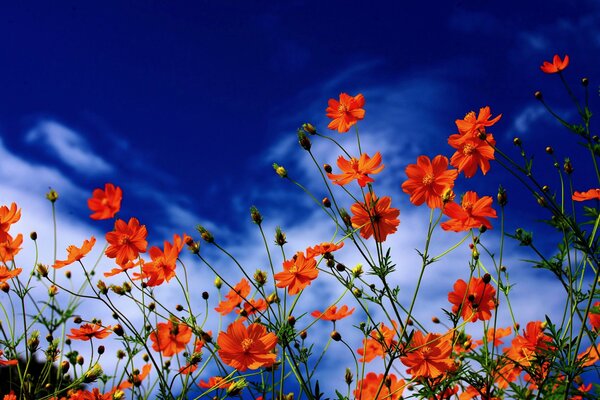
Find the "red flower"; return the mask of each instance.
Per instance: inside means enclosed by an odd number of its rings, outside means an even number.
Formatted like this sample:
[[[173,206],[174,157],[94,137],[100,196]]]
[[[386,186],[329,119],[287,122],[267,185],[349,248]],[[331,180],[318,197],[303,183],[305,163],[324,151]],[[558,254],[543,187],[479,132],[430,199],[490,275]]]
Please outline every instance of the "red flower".
[[[358,120],[363,120],[365,113],[364,106],[365,100],[362,94],[353,97],[341,92],[339,101],[332,99],[329,100],[326,112],[327,117],[332,119],[328,126],[329,129],[336,130],[341,133],[347,132]]]
[[[67,260],[62,261],[58,259],[53,266],[53,267],[58,269],[71,264],[82,259],[86,255],[90,252],[96,242],[95,236],[91,236],[90,240],[85,240],[80,248],[73,245],[68,246],[67,250],[68,254]]]
[[[81,325],[79,329],[73,328],[71,330],[71,334],[66,336],[74,340],[78,340],[87,341],[93,338],[101,339],[105,338],[111,334],[110,326],[105,328],[100,325],[96,324],[86,324]]]
[[[496,347],[501,345],[505,343],[499,339],[507,336],[511,334],[512,329],[510,326],[506,328],[500,328],[496,329],[490,328],[487,331],[486,338],[486,342],[488,345],[491,344]],[[472,343],[475,346],[479,346],[484,344],[484,340],[478,340]]]
[[[182,351],[183,351],[191,339],[192,334],[192,330],[188,325],[181,323],[173,322],[169,320],[167,323],[158,323],[156,330],[151,333],[149,337],[153,343],[152,348],[156,351],[161,352],[165,357],[169,357]]]
[[[430,333],[425,336],[420,331],[416,331],[414,334],[407,350],[406,356],[401,357],[401,362],[408,367],[407,372],[415,378],[436,378],[444,374],[454,367],[454,362],[451,357],[452,350],[451,335],[443,335],[434,333]]]
[[[480,108],[478,115],[476,117],[474,111],[470,111],[462,120],[455,120],[458,129],[464,140],[470,138],[477,137],[481,134],[486,132],[486,128],[493,125],[501,118],[502,114],[501,114],[490,120],[491,111],[488,105],[484,107]]]
[[[394,338],[396,334],[397,326],[397,321],[392,321],[393,328],[389,328],[382,322],[379,327],[371,331],[368,339],[363,339],[363,347],[358,349],[357,352],[361,357],[358,362],[370,362],[378,356],[385,357],[389,350],[396,346],[397,342]]]
[[[241,304],[244,300],[248,298],[251,290],[249,282],[245,278],[241,278],[243,279],[231,289],[228,294],[225,295],[226,300],[221,301],[215,309],[218,312],[223,316],[228,314]]]
[[[376,374],[373,372],[369,372],[364,379],[358,381],[357,386],[353,393],[356,400],[377,400],[381,399],[390,400],[400,400],[406,385],[405,379],[399,379],[393,374],[389,374],[384,378],[384,374]]]
[[[93,213],[90,216],[91,219],[98,220],[109,219],[114,217],[121,207],[122,195],[122,191],[120,187],[116,187],[111,183],[107,183],[104,190],[98,188],[93,191],[92,198],[88,199],[88,206]]]
[[[591,189],[586,192],[577,192],[576,190],[572,196],[572,199],[579,202],[596,199],[596,200],[600,200],[600,189]]]
[[[145,278],[149,278],[147,285],[152,287],[157,286],[166,281],[167,282],[175,276],[176,263],[183,246],[183,241],[179,235],[174,235],[173,245],[167,241],[164,242],[164,251],[154,245],[149,251],[152,261],[143,265],[142,268],[143,274]]]
[[[588,316],[593,329],[597,331],[600,329],[600,302],[595,302]]]
[[[14,256],[18,254],[22,248],[21,247],[23,240],[22,234],[18,234],[14,239],[9,235],[5,236],[8,238],[4,241],[0,242],[0,261],[6,263],[14,260]]]
[[[283,266],[284,271],[278,273],[274,275],[274,279],[277,281],[276,286],[280,288],[287,287],[289,295],[294,295],[298,293],[306,287],[311,284],[312,281],[317,278],[319,271],[316,266],[316,260],[312,257],[306,258],[303,252],[297,252],[295,256],[292,259],[284,261]]]
[[[10,269],[4,265],[0,265],[0,283],[6,282],[9,279],[11,279],[17,276],[21,273],[22,269],[20,268]]]
[[[222,377],[218,376],[212,376],[214,377],[210,377],[208,381],[205,381],[201,380],[198,384],[199,387],[208,389],[215,388],[228,389],[233,383],[232,379],[228,381],[228,380]]]
[[[271,332],[267,332],[265,326],[255,323],[245,327],[241,321],[236,321],[229,325],[226,332],[221,332],[217,339],[217,343],[219,347],[218,353],[224,363],[242,372],[248,369],[256,369],[273,365],[276,359],[276,354],[272,353],[277,344],[277,336]]]
[[[312,312],[311,315],[316,318],[332,321],[336,321],[344,318],[350,315],[355,311],[355,307],[348,311],[348,306],[344,305],[338,310],[336,305],[332,305],[323,312],[317,310]]]
[[[384,242],[389,234],[395,233],[400,222],[398,218],[400,211],[396,208],[391,207],[391,199],[388,195],[378,199],[375,193],[367,192],[365,196],[365,203],[357,202],[350,207],[353,214],[351,221],[354,228],[360,228],[360,234],[363,238],[367,239],[374,235],[376,242]]]
[[[139,253],[145,252],[147,247],[147,230],[145,225],[140,225],[139,221],[135,218],[131,218],[128,222],[118,219],[115,223],[115,230],[106,234],[106,239],[109,245],[105,252],[106,256],[110,258],[115,258],[118,265],[125,265],[128,261],[132,261],[139,256]]]
[[[432,160],[423,155],[418,157],[417,164],[412,164],[408,165],[405,171],[409,179],[402,184],[403,191],[410,195],[410,200],[413,204],[418,206],[426,202],[429,208],[441,208],[443,204],[442,197],[446,191],[454,187],[454,182],[458,175],[458,170],[448,170],[448,159],[444,156],[438,155]]]
[[[151,370],[152,364],[148,363],[143,366],[141,374],[139,370],[135,370],[128,380],[121,383],[117,388],[121,390],[129,388],[140,385],[143,380],[148,376]],[[134,372],[138,372],[137,374]]]
[[[330,242],[324,242],[312,247],[307,248],[306,252],[307,258],[309,258],[324,255],[328,253],[331,253],[340,249],[344,246],[344,241],[337,244]]]
[[[489,161],[495,159],[494,152],[495,140],[492,134],[488,134],[485,140],[475,137],[465,139],[459,134],[449,136],[448,143],[457,150],[452,157],[450,161],[451,165],[457,168],[459,173],[464,171],[465,177],[470,178],[474,176],[479,167],[484,175],[489,171],[490,165]]]
[[[361,187],[367,186],[366,184],[375,181],[367,174],[375,174],[380,172],[384,167],[381,163],[381,156],[378,151],[371,159],[366,153],[361,154],[359,160],[353,157],[348,161],[342,155],[338,158],[337,163],[338,167],[342,170],[342,174],[336,174],[328,173],[328,177],[337,185],[343,186],[356,179]]]
[[[553,58],[552,63],[548,62],[549,61],[544,61],[540,68],[543,72],[548,74],[559,73],[563,70],[566,69],[569,63],[569,56],[565,55],[563,60],[556,54]]]
[[[476,192],[469,191],[463,196],[461,206],[453,202],[446,204],[443,210],[444,214],[452,219],[441,224],[442,229],[447,230],[451,230],[455,232],[467,231],[473,228],[478,228],[483,225],[489,229],[493,228],[487,217],[496,218],[497,216],[495,211],[491,206],[493,199],[489,196],[484,196],[480,200]]]
[[[12,224],[16,223],[20,219],[21,215],[21,210],[17,209],[17,205],[13,202],[9,208],[4,205],[0,208],[0,242],[3,242],[12,238],[7,234]]]
[[[489,320],[491,317],[491,310],[496,307],[496,292],[492,285],[484,282],[482,278],[472,277],[468,286],[463,279],[457,280],[453,287],[455,291],[448,293],[448,299],[453,305],[452,312],[456,314],[460,311],[460,314],[465,321],[475,322],[478,320]]]

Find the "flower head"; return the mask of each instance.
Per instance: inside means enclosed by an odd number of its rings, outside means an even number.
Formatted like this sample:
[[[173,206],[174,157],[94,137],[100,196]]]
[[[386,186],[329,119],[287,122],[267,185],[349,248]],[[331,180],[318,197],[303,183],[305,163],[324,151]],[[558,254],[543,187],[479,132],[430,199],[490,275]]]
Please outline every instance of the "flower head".
[[[496,305],[496,291],[490,283],[485,283],[483,278],[472,277],[468,285],[464,280],[460,279],[456,281],[453,287],[454,291],[448,294],[448,301],[453,304],[452,311],[454,314],[460,313],[464,320],[474,322],[478,320],[489,320],[491,317],[491,310],[495,309]]]
[[[93,212],[90,216],[91,219],[98,220],[109,219],[114,217],[121,207],[122,195],[122,191],[120,187],[116,187],[111,183],[106,183],[104,190],[98,188],[93,191],[92,196],[88,201],[88,207]]]
[[[201,380],[198,384],[199,387],[207,389],[213,388],[228,389],[233,383],[233,381],[225,379],[225,378],[218,376],[212,376],[214,377],[210,377],[208,381],[205,381]]]
[[[5,205],[0,207],[0,242],[10,239],[10,235],[7,234],[12,224],[16,223],[20,219],[21,215],[21,210],[17,208],[16,203],[12,202],[10,208]]]
[[[23,240],[22,234],[18,234],[14,239],[8,234],[5,241],[0,242],[0,261],[6,263],[10,261],[14,260],[14,256],[18,254],[22,248],[21,247]]]
[[[354,97],[344,93],[340,93],[339,101],[334,99],[330,99],[326,111],[327,117],[332,119],[328,126],[329,129],[336,130],[341,133],[347,132],[358,120],[363,120],[366,111],[363,109],[365,102],[364,96],[361,93]]]
[[[502,113],[491,120],[491,111],[489,106],[484,107],[480,108],[478,115],[476,116],[474,111],[469,111],[462,120],[455,120],[455,123],[459,131],[459,133],[465,140],[469,138],[476,137],[483,133],[486,133],[486,128],[493,125],[501,118]]]
[[[418,206],[425,203],[431,208],[441,208],[443,204],[442,197],[447,190],[454,188],[454,182],[458,175],[458,170],[448,170],[448,160],[446,156],[438,155],[432,160],[423,155],[418,157],[417,164],[412,164],[408,165],[405,171],[408,178],[402,185],[403,191],[410,195],[410,200],[413,204]]]
[[[106,256],[110,258],[116,258],[117,265],[124,265],[129,261],[133,261],[141,253],[145,252],[147,247],[147,230],[145,225],[140,225],[138,219],[134,218],[130,218],[128,222],[118,219],[115,223],[115,229],[106,234],[106,239],[109,245],[105,252]]]
[[[388,327],[383,323],[381,324],[370,332],[369,338],[363,340],[363,347],[358,349],[357,352],[361,357],[358,362],[370,362],[378,356],[384,358],[392,348],[397,347],[397,342],[394,338],[396,334],[397,326],[397,322],[392,320],[392,328]]]
[[[145,263],[142,267],[143,274],[145,278],[148,278],[147,285],[152,287],[157,286],[166,281],[167,282],[175,276],[176,263],[183,246],[183,240],[177,233],[174,237],[173,244],[165,240],[163,249],[154,246],[149,249],[149,254],[152,261]]]
[[[337,244],[330,242],[323,242],[316,246],[310,247],[306,249],[306,254],[308,258],[324,255],[328,253],[331,253],[340,249],[344,246],[344,242],[340,242]]]
[[[18,268],[10,269],[6,266],[4,265],[0,265],[0,283],[6,282],[9,279],[11,279],[17,276],[21,273],[22,269],[23,268]]]
[[[451,230],[455,232],[467,231],[473,228],[477,228],[484,226],[489,229],[493,228],[487,217],[496,218],[496,212],[491,206],[493,200],[491,196],[478,197],[477,193],[469,191],[464,195],[460,206],[454,202],[446,204],[443,211],[445,215],[451,218],[451,219],[441,224],[442,229],[447,230]]]
[[[596,199],[596,200],[600,200],[600,189],[595,188],[597,189],[591,189],[585,192],[581,192],[575,191],[573,195],[572,194],[572,199],[579,202]]]
[[[332,305],[323,312],[317,310],[312,312],[311,315],[316,318],[324,320],[335,321],[345,318],[350,315],[354,312],[355,308],[348,310],[348,305],[343,305],[338,310],[336,305]]]
[[[401,399],[406,383],[404,379],[399,379],[393,374],[387,374],[387,377],[382,374],[377,374],[373,372],[369,372],[365,377],[357,383],[357,387],[354,391],[355,400],[377,400],[381,399],[390,400],[397,400]]]
[[[78,328],[71,328],[71,334],[66,336],[74,340],[78,340],[87,341],[93,338],[102,339],[108,336],[112,333],[110,326],[106,327],[96,324],[89,324],[87,323],[82,325]]]
[[[407,372],[415,378],[436,378],[444,374],[454,367],[454,362],[451,357],[452,350],[451,335],[443,335],[434,333],[430,333],[425,336],[420,331],[416,331],[413,336],[407,350],[406,356],[401,357],[401,362],[408,367]]]
[[[90,252],[96,242],[94,235],[88,240],[84,240],[82,246],[78,248],[74,245],[70,245],[67,249],[68,255],[67,260],[62,261],[58,259],[53,266],[53,267],[58,269],[71,264],[82,259],[86,255]]]
[[[476,137],[472,137],[465,139],[460,134],[450,135],[448,143],[457,150],[451,158],[450,164],[458,169],[458,173],[463,172],[467,178],[473,177],[479,168],[485,176],[490,168],[489,160],[494,160],[494,147],[496,142],[492,134],[488,134],[485,140]]]
[[[569,63],[569,56],[567,55],[564,56],[564,59],[562,59],[556,54],[555,54],[551,63],[547,61],[544,61],[540,68],[543,72],[548,74],[559,73],[563,70],[566,69]]]
[[[222,361],[226,364],[242,372],[248,369],[256,369],[273,365],[276,359],[276,355],[273,351],[277,344],[277,336],[271,332],[267,332],[265,326],[258,324],[251,324],[247,327],[239,320],[228,325],[227,332],[221,332],[217,339],[217,343],[219,347],[218,353]]]
[[[336,184],[342,186],[347,184],[356,179],[361,187],[367,186],[366,184],[375,181],[367,174],[375,174],[380,172],[384,167],[381,163],[381,155],[378,151],[372,158],[365,153],[361,154],[359,159],[352,157],[347,161],[342,155],[338,158],[337,163],[338,167],[342,170],[342,174],[336,174],[328,173],[328,177]]]
[[[360,228],[360,234],[363,238],[367,239],[374,235],[376,242],[384,242],[389,234],[395,233],[400,222],[398,218],[400,211],[396,208],[391,207],[391,199],[388,195],[380,198],[368,191],[365,196],[365,203],[357,202],[351,206],[351,211],[353,215],[351,221],[354,228]]]
[[[158,323],[156,328],[149,336],[152,342],[153,342],[152,347],[155,351],[161,352],[165,357],[169,357],[182,351],[185,350],[186,345],[190,342],[192,334],[192,329],[186,324],[174,322],[169,320],[167,323]]]
[[[317,278],[319,271],[316,266],[316,260],[312,257],[305,257],[303,252],[297,252],[295,256],[292,259],[284,261],[283,266],[283,271],[274,275],[274,279],[277,281],[276,286],[282,288],[287,287],[289,295],[294,295],[298,293],[306,287],[311,284],[312,281]]]
[[[249,282],[243,277],[240,282],[235,285],[225,296],[226,300],[221,300],[215,310],[224,316],[228,314],[233,311],[237,307],[239,307],[241,303],[247,299],[249,295],[251,290]]]

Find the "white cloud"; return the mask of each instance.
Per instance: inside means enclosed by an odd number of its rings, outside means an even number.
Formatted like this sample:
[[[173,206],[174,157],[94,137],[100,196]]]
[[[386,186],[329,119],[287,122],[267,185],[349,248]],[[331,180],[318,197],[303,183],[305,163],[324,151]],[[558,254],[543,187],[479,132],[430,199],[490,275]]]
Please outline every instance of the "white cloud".
[[[101,157],[93,152],[87,140],[79,133],[64,125],[52,120],[40,120],[26,135],[27,142],[47,146],[62,162],[83,175],[94,175],[105,174],[111,172],[113,168]]]

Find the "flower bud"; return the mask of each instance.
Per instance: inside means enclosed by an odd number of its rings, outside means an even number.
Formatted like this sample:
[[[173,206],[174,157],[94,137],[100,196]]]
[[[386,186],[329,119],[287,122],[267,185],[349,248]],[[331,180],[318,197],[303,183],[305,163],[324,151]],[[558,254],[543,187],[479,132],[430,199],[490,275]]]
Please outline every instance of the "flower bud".
[[[200,250],[200,243],[192,240],[191,240],[187,242],[187,243],[189,251],[193,254],[199,254]]]
[[[283,233],[280,227],[276,227],[275,238],[275,243],[280,246],[283,246],[286,242],[287,244],[285,232]]]
[[[91,369],[86,372],[85,372],[83,377],[85,383],[90,383],[95,381],[99,377],[103,374],[103,371],[100,365],[96,363]]]
[[[37,236],[37,232],[33,231],[30,234],[31,241],[32,240],[34,241],[37,240],[38,234]]]
[[[345,265],[341,264],[342,263],[337,263],[336,266],[337,271],[341,272],[345,271],[346,268]]]
[[[353,375],[350,369],[351,368],[346,368],[344,378],[347,385],[350,385],[353,381]]]
[[[10,284],[9,284],[6,282],[1,282],[0,285],[0,291],[1,289],[4,293],[8,293],[10,290]]]
[[[548,145],[545,149],[546,153],[551,155],[552,153],[553,155],[553,148],[549,146]]]
[[[322,203],[324,207],[329,208],[331,207],[331,201],[326,197],[322,199]]]
[[[491,280],[491,275],[489,273],[485,273],[482,279],[484,283],[485,284],[489,284]]]
[[[267,303],[271,304],[276,303],[280,302],[279,301],[279,297],[278,299],[277,293],[273,293],[266,297]]]
[[[439,324],[440,322],[439,318],[438,318],[434,316],[433,318],[432,316],[432,322],[435,324]]]
[[[305,330],[301,330],[303,331],[300,331],[299,335],[302,340],[305,340],[307,336],[307,331]]]
[[[48,276],[48,268],[44,265],[40,263],[38,263],[37,266],[37,271],[41,277],[46,277]]]
[[[251,218],[254,223],[258,225],[260,225],[261,224],[263,220],[262,216],[259,211],[255,206],[252,206],[250,209]]]
[[[441,198],[442,196],[442,201],[445,205],[446,204],[455,200],[455,195],[454,191],[450,188],[446,188],[443,192]]]
[[[58,287],[55,285],[51,285],[48,289],[48,294],[50,297],[54,297],[58,292]]]
[[[522,142],[521,142],[520,138],[516,137],[514,138],[513,139],[513,144],[516,146],[521,146]]]
[[[351,227],[352,225],[351,218],[347,211],[346,210],[342,208],[341,210],[340,208],[340,215],[342,219],[347,227]]]
[[[302,148],[307,151],[310,151],[311,147],[311,142],[310,140],[303,130],[298,130],[297,134],[298,136],[298,141]]]
[[[207,229],[200,225],[198,225],[197,224],[196,229],[200,234],[202,239],[206,241],[208,243],[214,243],[214,237]]]
[[[101,280],[99,280],[96,285],[100,293],[104,295],[108,293],[108,288],[105,283]]]
[[[61,363],[60,368],[62,373],[65,374],[68,372],[70,365],[69,361],[65,360],[64,359]]]
[[[341,334],[339,332],[334,330],[334,331],[331,332],[330,337],[335,341],[340,341],[341,339]]]
[[[543,98],[543,96],[541,91],[536,91],[535,93],[534,91],[534,96],[536,99],[541,101]]]
[[[352,270],[352,275],[356,278],[360,277],[363,273],[363,268],[362,264],[357,264]]]
[[[503,207],[507,205],[508,198],[507,197],[507,193],[505,189],[501,186],[499,186],[497,197],[498,203],[501,207]]]
[[[254,279],[258,286],[261,287],[267,282],[268,278],[268,276],[266,272],[261,270],[256,270],[256,271],[253,276]]]
[[[274,169],[277,174],[278,175],[282,178],[286,178],[287,177],[287,173],[286,169],[282,166],[281,166],[276,163],[274,163],[273,166]]]
[[[51,187],[49,191],[46,195],[46,199],[50,201],[51,203],[55,203],[57,200],[59,196],[57,192],[53,189]]]
[[[323,168],[325,172],[330,173],[332,172],[332,168],[331,165],[327,164],[325,164],[324,163]]]
[[[175,308],[176,310],[176,311],[180,312],[183,311],[184,308],[183,307],[181,304],[177,304]]]
[[[115,324],[112,328],[112,330],[117,336],[122,337],[124,334],[124,330],[121,324]]]
[[[208,300],[209,298],[209,293],[207,291],[203,291],[202,293],[202,297],[204,300]]]
[[[548,192],[550,188],[549,187],[548,185],[544,185],[542,188],[542,190],[544,193]]]
[[[573,173],[574,169],[572,164],[569,158],[566,158],[564,162],[564,169],[565,173],[569,174],[569,175]]]
[[[105,351],[105,346],[101,345],[100,345],[97,350],[98,354],[102,355]]]
[[[585,77],[581,79],[581,84],[585,87],[587,87],[589,83],[589,79],[586,77]]]
[[[31,335],[27,341],[27,346],[30,352],[33,353],[38,349],[40,341],[39,338],[39,331],[36,330],[31,333]]]
[[[214,280],[214,284],[217,289],[220,289],[222,286],[222,281],[220,277],[216,277]]]
[[[292,328],[295,325],[296,321],[295,317],[291,315],[287,318],[288,325],[289,324]]]
[[[315,135],[317,132],[316,128],[310,123],[305,123],[302,125],[302,129],[306,132],[312,135]]]

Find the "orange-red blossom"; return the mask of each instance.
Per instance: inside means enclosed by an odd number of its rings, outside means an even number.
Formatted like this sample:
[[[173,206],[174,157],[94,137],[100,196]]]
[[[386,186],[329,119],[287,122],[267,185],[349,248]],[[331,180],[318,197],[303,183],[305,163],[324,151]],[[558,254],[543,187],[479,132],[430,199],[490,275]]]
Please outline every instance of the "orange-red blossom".
[[[284,261],[283,266],[283,271],[274,275],[274,279],[277,281],[276,286],[280,288],[288,288],[288,294],[293,295],[297,294],[307,286],[310,285],[313,280],[317,278],[319,271],[316,266],[316,260],[312,257],[309,258],[305,257],[303,252],[297,252],[295,256],[292,259]]]
[[[139,253],[145,253],[147,246],[147,230],[145,225],[140,225],[138,218],[130,218],[128,222],[119,219],[115,222],[115,226],[114,230],[106,234],[106,239],[109,245],[105,252],[106,256],[110,258],[115,258],[117,264],[123,266],[129,261],[133,261],[138,257]]]
[[[405,356],[401,358],[401,362],[408,367],[407,372],[415,378],[436,378],[444,374],[455,367],[454,361],[451,357],[452,349],[452,334],[444,334],[430,333],[425,336],[420,331],[416,331],[413,335],[410,343],[407,348],[407,352]]]
[[[328,106],[326,109],[326,113],[327,117],[332,119],[328,126],[329,129],[336,130],[341,133],[347,132],[358,120],[363,120],[366,111],[363,109],[365,102],[364,96],[361,93],[355,96],[351,96],[345,93],[340,93],[339,100],[331,99],[328,102]]]
[[[466,231],[473,229],[477,229],[483,226],[491,230],[492,226],[487,217],[496,218],[496,211],[491,207],[493,199],[490,196],[478,197],[477,193],[468,190],[464,195],[460,206],[453,201],[445,205],[443,211],[446,216],[450,217],[450,220],[443,222],[440,226],[445,230],[450,230],[455,232]]]
[[[271,332],[267,332],[263,325],[255,323],[247,327],[239,320],[228,325],[227,332],[221,332],[217,339],[217,343],[219,347],[218,353],[222,361],[226,364],[242,372],[248,369],[256,369],[273,365],[276,360],[276,354],[273,352],[277,344],[277,336]]]
[[[400,222],[398,218],[400,211],[396,208],[391,207],[391,199],[388,195],[380,198],[368,191],[365,195],[365,202],[357,202],[351,206],[351,211],[353,215],[351,221],[354,228],[360,228],[360,234],[363,238],[367,239],[374,235],[376,242],[384,242],[389,234],[395,233]]]
[[[83,257],[89,253],[97,241],[93,235],[89,240],[84,240],[81,247],[77,247],[73,245],[68,246],[67,249],[68,255],[67,260],[57,260],[53,266],[53,267],[57,269],[71,264],[77,261],[80,261]]]
[[[87,323],[82,325],[78,328],[71,328],[71,334],[66,336],[74,340],[78,340],[87,341],[93,338],[102,339],[107,337],[112,333],[110,326],[106,327],[96,324],[89,324]]]
[[[373,372],[369,372],[364,379],[358,381],[357,386],[353,393],[356,400],[400,400],[406,385],[405,379],[399,379],[393,374],[389,374],[385,377],[384,374],[377,374]]]
[[[156,329],[149,336],[152,342],[153,342],[152,347],[155,351],[161,352],[165,357],[169,357],[180,352],[185,350],[186,345],[190,342],[192,334],[192,329],[186,324],[175,322],[169,320],[167,323],[158,323]]]
[[[452,312],[456,314],[460,312],[460,314],[465,321],[475,322],[478,320],[489,320],[491,317],[491,310],[495,309],[496,305],[496,291],[490,283],[486,283],[483,278],[472,277],[468,285],[464,280],[458,278],[453,287],[454,291],[448,294],[448,299],[453,305]]]
[[[98,188],[93,191],[92,196],[87,202],[89,209],[94,212],[90,216],[91,219],[98,220],[109,219],[114,217],[121,207],[122,196],[123,194],[121,188],[115,186],[111,183],[106,183],[104,190]]]
[[[414,205],[419,206],[425,202],[429,208],[441,208],[443,205],[443,196],[446,192],[454,187],[454,183],[458,175],[458,170],[448,170],[448,161],[447,157],[440,155],[435,156],[433,160],[424,155],[418,157],[416,164],[411,164],[406,167],[405,172],[408,178],[402,185],[403,191],[410,195],[410,200]]]
[[[540,68],[543,72],[549,74],[558,73],[567,68],[569,61],[569,56],[566,54],[562,60],[556,53],[553,58],[552,62],[544,61]]]
[[[361,154],[359,159],[352,157],[347,161],[342,155],[338,158],[337,163],[338,167],[342,170],[341,174],[328,173],[328,177],[337,185],[343,186],[351,182],[356,179],[361,187],[365,187],[369,183],[374,182],[374,179],[368,176],[370,174],[375,174],[380,172],[384,167],[381,163],[381,155],[378,151],[372,158],[365,153]]]

